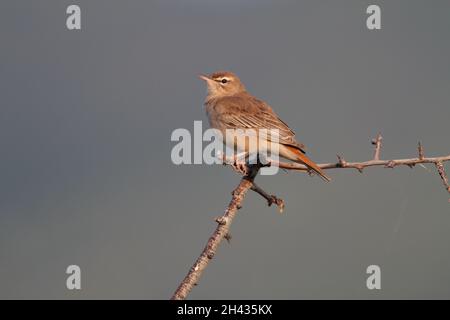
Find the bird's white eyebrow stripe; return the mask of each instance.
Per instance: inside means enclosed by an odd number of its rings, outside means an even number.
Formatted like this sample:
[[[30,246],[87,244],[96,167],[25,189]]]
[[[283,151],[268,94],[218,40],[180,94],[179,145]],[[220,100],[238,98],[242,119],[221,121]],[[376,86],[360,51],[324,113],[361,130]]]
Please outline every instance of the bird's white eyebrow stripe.
[[[221,77],[219,77],[212,79],[218,82],[222,81],[224,79],[228,81],[232,80],[231,79],[225,76]]]

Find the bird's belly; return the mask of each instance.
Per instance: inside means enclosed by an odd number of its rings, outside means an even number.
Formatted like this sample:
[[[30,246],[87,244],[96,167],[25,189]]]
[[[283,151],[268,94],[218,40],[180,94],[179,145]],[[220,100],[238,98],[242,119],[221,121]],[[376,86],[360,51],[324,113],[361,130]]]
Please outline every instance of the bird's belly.
[[[229,149],[234,150],[238,153],[242,153],[255,154],[259,153],[262,154],[267,154],[271,152],[271,150],[278,152],[278,143],[276,147],[269,141],[267,139],[261,138],[254,132],[245,131],[242,133],[233,130],[229,131],[225,130],[221,130],[222,132],[224,143]]]

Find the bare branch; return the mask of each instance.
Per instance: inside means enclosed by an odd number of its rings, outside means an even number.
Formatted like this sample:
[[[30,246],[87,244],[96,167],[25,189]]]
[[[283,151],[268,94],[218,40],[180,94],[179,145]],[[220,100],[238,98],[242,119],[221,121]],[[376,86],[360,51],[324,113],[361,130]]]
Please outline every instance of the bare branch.
[[[215,220],[218,224],[215,230],[209,239],[204,249],[191,268],[188,273],[171,298],[173,300],[184,300],[192,289],[197,283],[204,270],[215,255],[219,245],[223,239],[230,241],[231,237],[229,233],[230,226],[238,210],[241,206],[247,191],[253,187],[253,181],[261,166],[249,166],[249,173],[241,179],[239,184],[232,193],[232,199],[222,216]]]
[[[443,165],[444,162],[450,161],[450,155],[438,157],[425,157],[423,146],[419,141],[418,146],[418,157],[416,158],[395,159],[389,160],[380,160],[380,152],[382,144],[382,137],[380,133],[376,138],[372,140],[372,144],[375,145],[375,149],[373,159],[371,160],[360,162],[347,162],[341,155],[337,155],[338,161],[334,163],[326,163],[318,164],[319,167],[323,169],[333,169],[340,168],[355,169],[362,173],[365,167],[380,166],[387,168],[393,168],[399,166],[407,166],[411,168],[418,164],[425,164],[430,163],[435,165],[447,191],[450,193],[449,183]],[[270,165],[285,169],[299,171],[308,171],[307,167],[301,164],[292,162],[285,162],[269,159]]]

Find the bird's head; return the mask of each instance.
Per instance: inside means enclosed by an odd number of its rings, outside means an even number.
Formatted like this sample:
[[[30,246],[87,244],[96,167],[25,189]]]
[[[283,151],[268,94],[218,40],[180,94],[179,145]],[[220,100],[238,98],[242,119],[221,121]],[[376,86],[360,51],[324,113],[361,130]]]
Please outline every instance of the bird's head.
[[[217,72],[210,75],[200,75],[199,77],[206,82],[208,91],[208,97],[213,98],[227,96],[231,96],[236,94],[241,93],[246,91],[244,86],[238,77],[234,73],[225,71]]]

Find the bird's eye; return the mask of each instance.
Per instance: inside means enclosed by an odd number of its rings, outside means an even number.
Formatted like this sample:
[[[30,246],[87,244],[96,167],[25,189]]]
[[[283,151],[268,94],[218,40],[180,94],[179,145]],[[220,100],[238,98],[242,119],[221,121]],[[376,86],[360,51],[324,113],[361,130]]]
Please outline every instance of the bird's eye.
[[[223,79],[220,81],[224,84],[228,82],[228,80],[224,78],[225,79]]]

